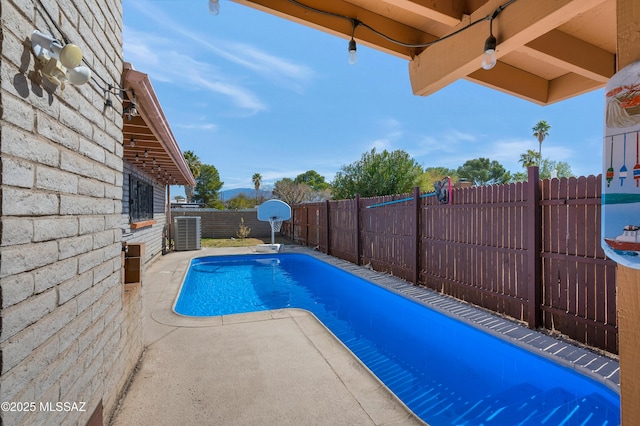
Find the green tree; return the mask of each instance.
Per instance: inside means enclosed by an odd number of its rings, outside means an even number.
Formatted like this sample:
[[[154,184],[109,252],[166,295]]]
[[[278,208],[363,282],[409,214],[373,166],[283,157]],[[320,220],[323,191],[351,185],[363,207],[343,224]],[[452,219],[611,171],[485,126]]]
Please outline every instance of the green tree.
[[[546,179],[550,178],[554,175],[559,178],[566,178],[574,176],[572,172],[569,164],[565,162],[561,162],[553,161],[548,159],[544,159],[541,166],[539,174],[540,174],[540,179]]]
[[[487,158],[479,158],[466,161],[464,164],[457,169],[458,178],[463,178],[473,182],[477,186],[508,183],[511,179],[511,175],[499,162],[491,160]]]
[[[426,192],[430,192],[434,191],[434,184],[439,181],[447,177],[451,178],[452,182],[456,182],[458,180],[457,171],[453,169],[449,169],[445,167],[429,167],[424,169],[424,173],[419,177],[418,185],[422,191]]]
[[[200,172],[196,182],[194,197],[198,202],[204,203],[206,207],[213,208],[219,208],[220,204],[221,204],[218,199],[218,192],[223,185],[216,167],[212,165],[202,164],[200,167]]]
[[[289,178],[284,178],[274,183],[273,195],[277,198],[290,205],[302,203],[302,202],[311,200],[313,197],[313,191],[308,185],[304,184],[295,183],[295,181]]]
[[[247,197],[247,195],[241,193],[236,196],[225,202],[225,207],[229,210],[241,210],[254,208],[256,204],[256,200],[252,198]]]
[[[521,154],[520,157],[519,161],[525,169],[531,166],[539,165],[540,163],[539,157],[539,153],[534,151],[530,149],[526,151],[527,152]]]
[[[549,135],[549,131],[551,127],[545,120],[541,120],[532,128],[533,132],[533,136],[536,137],[539,143],[538,162],[538,166],[540,166],[542,157],[541,152],[542,143],[547,136]]]
[[[256,196],[256,203],[259,203],[259,191],[262,181],[262,175],[259,173],[255,173],[252,177],[252,181],[254,185]]]
[[[348,165],[343,165],[334,180],[332,186],[334,198],[339,199],[353,198],[357,194],[366,197],[406,193],[410,192],[418,182],[420,177],[423,172],[422,167],[403,150],[376,152],[375,148],[363,154],[361,159]]]
[[[295,183],[300,184],[306,184],[312,189],[316,191],[322,191],[327,189],[331,186],[325,180],[324,176],[322,176],[314,170],[310,170],[297,176],[294,180]]]
[[[200,160],[196,154],[192,151],[188,150],[183,153],[183,156],[193,176],[197,180],[200,175],[202,164]],[[189,185],[184,185],[186,198],[188,203],[191,203],[193,198],[194,192],[194,187]]]

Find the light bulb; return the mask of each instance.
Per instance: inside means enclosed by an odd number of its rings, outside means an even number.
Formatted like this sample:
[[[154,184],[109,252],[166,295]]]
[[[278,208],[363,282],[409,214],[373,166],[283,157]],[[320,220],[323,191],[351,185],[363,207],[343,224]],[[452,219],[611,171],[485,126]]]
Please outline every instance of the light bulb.
[[[209,0],[208,3],[208,9],[210,14],[216,16],[214,15],[218,15],[220,11],[220,7],[219,0]]]
[[[483,69],[488,70],[492,69],[496,64],[497,60],[496,55],[496,48],[497,42],[496,38],[492,35],[490,35],[485,42],[484,52],[481,65]]]
[[[82,62],[82,53],[81,49],[77,46],[73,44],[67,44],[60,50],[59,54],[60,62],[67,68],[74,68],[79,66]],[[53,47],[55,44],[52,44]]]
[[[135,147],[135,142],[133,137],[131,137],[130,142],[130,147]],[[136,155],[137,157],[137,154]]]
[[[353,38],[349,41],[348,54],[348,62],[351,66],[357,63],[357,58],[358,60],[357,53],[357,49],[355,40]]]
[[[82,85],[86,83],[90,80],[91,76],[91,72],[89,68],[85,66],[79,66],[67,69],[66,76],[69,82],[74,85]]]

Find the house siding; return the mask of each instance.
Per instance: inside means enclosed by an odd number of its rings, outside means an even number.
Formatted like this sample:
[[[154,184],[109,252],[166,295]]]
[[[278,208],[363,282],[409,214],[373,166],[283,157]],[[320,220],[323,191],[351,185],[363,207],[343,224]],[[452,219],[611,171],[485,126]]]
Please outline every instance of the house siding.
[[[124,162],[124,180],[122,204],[121,228],[123,229],[124,235],[123,240],[129,243],[145,243],[145,255],[143,259],[145,265],[162,253],[162,235],[164,226],[166,223],[166,187],[153,180],[150,175],[143,170],[128,162]],[[131,223],[129,213],[129,180],[133,177],[153,185],[153,219],[157,222],[150,226],[139,229],[131,229]]]
[[[123,291],[121,230],[123,174],[122,119],[117,95],[103,91],[94,81],[79,87],[68,85],[63,91],[40,78],[40,68],[31,52],[30,36],[35,28],[45,33],[54,26],[47,21],[39,3],[3,0],[0,6],[2,25],[0,37],[1,68],[0,105],[1,196],[0,259],[1,322],[0,337],[0,402],[34,402],[36,411],[2,411],[2,424],[85,424],[96,407],[103,406],[105,422],[115,409],[126,383],[142,353],[142,287]],[[122,80],[122,2],[88,0],[84,2],[47,1],[44,6],[69,38],[82,49],[84,56],[100,77],[116,85]],[[83,402],[85,411],[42,411],[40,403]],[[110,98],[116,108],[105,107],[105,98]]]

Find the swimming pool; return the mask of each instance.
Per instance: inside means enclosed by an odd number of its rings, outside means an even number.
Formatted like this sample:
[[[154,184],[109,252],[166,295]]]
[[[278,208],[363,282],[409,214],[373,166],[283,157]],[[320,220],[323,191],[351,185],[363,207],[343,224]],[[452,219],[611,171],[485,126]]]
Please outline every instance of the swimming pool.
[[[297,254],[202,257],[193,260],[173,309],[179,314],[193,316],[213,316],[293,307],[309,310],[321,321],[382,381],[417,415],[430,425],[514,425],[523,424],[568,425],[615,425],[620,423],[619,395],[602,384],[478,329],[309,256]]]

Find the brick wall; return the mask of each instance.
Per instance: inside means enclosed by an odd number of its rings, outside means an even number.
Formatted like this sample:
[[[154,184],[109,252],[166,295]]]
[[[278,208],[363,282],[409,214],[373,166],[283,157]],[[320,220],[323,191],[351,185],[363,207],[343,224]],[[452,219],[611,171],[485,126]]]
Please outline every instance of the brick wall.
[[[85,412],[2,412],[1,424],[84,424],[98,404],[103,403],[105,419],[113,412],[126,382],[142,351],[140,306],[142,289],[124,294],[121,282],[121,224],[123,175],[122,120],[117,96],[109,95],[117,108],[104,108],[105,92],[92,81],[80,87],[68,85],[63,91],[40,77],[39,68],[29,48],[32,30],[57,31],[37,2],[3,0],[0,4],[2,20],[0,39],[1,60],[0,121],[2,166],[1,195],[0,262],[1,319],[0,342],[1,359],[0,402],[86,402]],[[49,13],[71,41],[80,46],[86,59],[101,77],[117,85],[122,79],[122,2],[114,0],[71,2],[53,0],[44,2]]]
[[[203,238],[235,238],[240,224],[240,219],[244,218],[244,224],[252,229],[249,237],[264,238],[271,236],[271,228],[269,222],[257,221],[257,211],[254,209],[238,211],[223,211],[212,209],[173,208],[172,211],[172,217],[181,216],[196,216],[201,217],[201,229]]]

